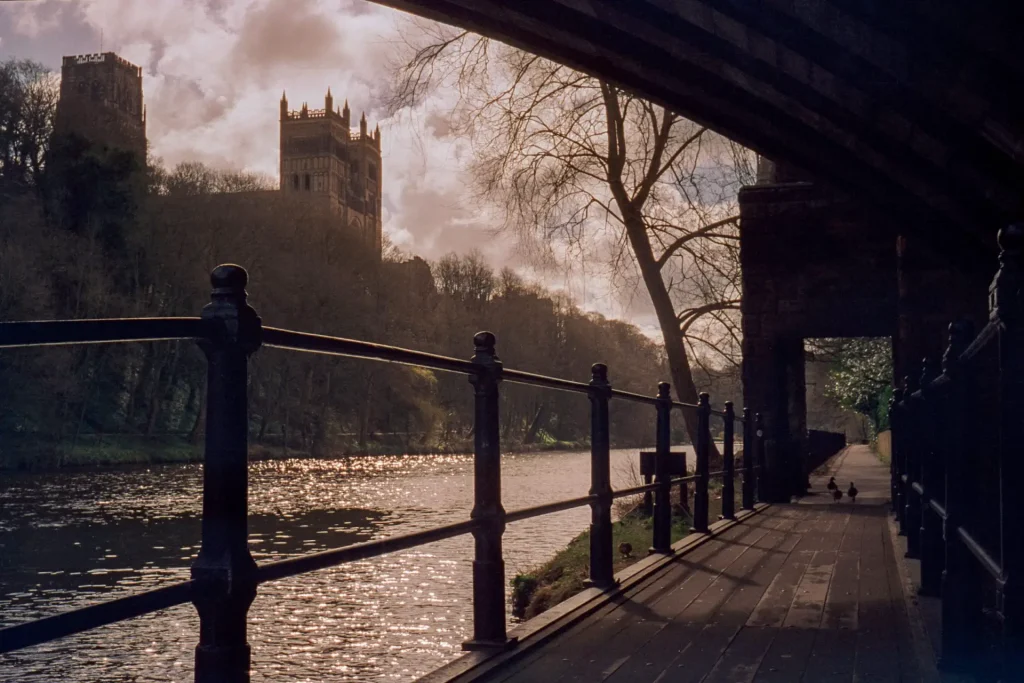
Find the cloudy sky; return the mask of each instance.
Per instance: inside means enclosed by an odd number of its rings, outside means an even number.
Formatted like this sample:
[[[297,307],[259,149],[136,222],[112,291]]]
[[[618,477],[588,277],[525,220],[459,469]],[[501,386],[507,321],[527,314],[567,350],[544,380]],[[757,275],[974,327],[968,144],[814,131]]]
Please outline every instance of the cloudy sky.
[[[371,126],[379,122],[382,130],[384,228],[401,250],[432,260],[450,251],[480,250],[495,267],[510,265],[551,287],[567,289],[585,308],[633,321],[653,332],[645,296],[613,290],[597,270],[578,269],[571,275],[548,272],[537,276],[509,239],[495,234],[487,218],[470,202],[463,170],[468,152],[465,142],[446,136],[448,103],[443,92],[396,120],[385,119],[384,103],[390,66],[401,51],[401,33],[409,28],[408,15],[361,0],[18,0],[0,3],[0,58],[31,58],[59,71],[62,55],[113,51],[143,68],[150,150],[168,165],[194,159],[218,166],[278,174],[278,99],[285,90],[292,109],[307,101],[311,108],[321,108],[328,85],[338,103],[347,98],[355,116],[365,110]]]

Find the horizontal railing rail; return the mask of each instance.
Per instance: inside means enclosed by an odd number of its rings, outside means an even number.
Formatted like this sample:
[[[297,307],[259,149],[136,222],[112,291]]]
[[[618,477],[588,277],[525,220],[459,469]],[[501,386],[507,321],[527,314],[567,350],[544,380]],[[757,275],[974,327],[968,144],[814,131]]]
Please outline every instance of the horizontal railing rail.
[[[0,629],[0,654],[36,645],[190,602],[192,598],[193,581],[187,580],[135,594],[105,601]]]
[[[0,348],[9,348],[42,346],[196,339],[210,335],[210,331],[200,318],[166,318],[102,319],[77,320],[0,322]]]
[[[476,371],[474,365],[469,361],[375,343],[288,330],[270,327],[263,327],[263,345],[288,350],[386,361],[470,375]]]
[[[655,494],[652,552],[671,553],[671,488],[694,485],[693,531],[708,532],[708,485],[712,479],[722,478],[722,517],[733,518],[733,479],[742,478],[742,507],[751,510],[764,487],[754,478],[763,468],[763,433],[759,415],[735,414],[731,402],[714,411],[705,392],[697,405],[672,400],[668,383],[660,383],[656,398],[611,388],[604,364],[594,364],[589,384],[501,367],[492,334],[477,333],[473,359],[464,360],[375,343],[264,326],[246,301],[244,269],[223,265],[214,270],[212,302],[199,318],[166,318],[0,323],[0,348],[137,341],[194,340],[201,345],[210,368],[207,390],[207,424],[204,464],[202,540],[190,580],[0,629],[0,652],[8,652],[192,601],[200,615],[200,647],[196,650],[195,681],[247,681],[250,657],[244,616],[260,584],[470,534],[474,535],[474,636],[466,648],[503,647],[507,641],[501,537],[506,524],[587,506],[591,508],[590,582],[596,587],[614,587],[611,505],[615,499],[646,493]],[[467,375],[474,389],[474,506],[469,520],[260,564],[255,563],[247,549],[247,358],[262,345],[287,350],[394,362]],[[583,394],[591,401],[591,489],[587,495],[504,512],[500,495],[499,383],[503,381]],[[609,403],[613,399],[652,405],[657,408],[655,482],[617,490],[611,489]],[[697,410],[696,469],[693,475],[673,476],[669,473],[671,411],[678,409]],[[711,472],[708,466],[711,449],[710,417],[723,418],[723,469]],[[742,425],[743,461],[739,472],[734,465],[735,423]]]

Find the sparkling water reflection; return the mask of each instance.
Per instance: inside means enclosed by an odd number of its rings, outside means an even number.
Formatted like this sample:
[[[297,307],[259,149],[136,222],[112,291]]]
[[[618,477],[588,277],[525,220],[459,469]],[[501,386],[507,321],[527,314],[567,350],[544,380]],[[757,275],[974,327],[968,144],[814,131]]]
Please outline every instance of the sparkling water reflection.
[[[163,466],[146,469],[5,476],[0,497],[0,623],[6,625],[185,579],[198,548],[202,472],[198,466]],[[409,681],[458,656],[471,630],[471,537],[461,537],[367,561],[357,562],[263,585],[250,612],[249,640],[253,647],[253,681]],[[467,519],[472,504],[472,460],[464,456],[407,456],[362,458],[267,461],[250,465],[250,549],[259,563]],[[190,680],[199,622],[192,607],[186,605],[0,657],[0,681],[134,682]],[[583,452],[505,455],[503,465],[503,497],[507,510],[585,494],[589,486],[589,453]],[[507,576],[546,560],[589,523],[589,509],[581,508],[509,525],[505,537]],[[614,485],[626,485],[628,461],[636,450],[612,453]]]

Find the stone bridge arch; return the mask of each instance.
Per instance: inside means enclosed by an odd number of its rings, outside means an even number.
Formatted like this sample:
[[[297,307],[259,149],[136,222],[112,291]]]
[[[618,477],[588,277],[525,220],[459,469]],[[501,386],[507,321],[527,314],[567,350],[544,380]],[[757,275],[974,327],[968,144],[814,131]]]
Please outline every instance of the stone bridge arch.
[[[764,414],[768,445],[768,479],[775,499],[783,500],[801,491],[805,481],[806,417],[804,339],[824,337],[889,337],[893,340],[894,378],[920,373],[922,358],[940,359],[946,325],[956,318],[970,318],[979,330],[987,316],[987,286],[994,272],[994,264],[977,268],[932,245],[873,206],[805,180],[791,168],[762,160],[758,184],[740,190],[741,223],[740,234],[743,287],[742,311],[744,404]]]

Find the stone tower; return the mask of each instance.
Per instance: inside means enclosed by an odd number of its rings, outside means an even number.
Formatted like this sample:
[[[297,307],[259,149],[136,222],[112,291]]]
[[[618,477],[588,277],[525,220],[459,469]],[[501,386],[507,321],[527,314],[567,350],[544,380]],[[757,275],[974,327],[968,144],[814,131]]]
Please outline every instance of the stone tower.
[[[77,134],[93,143],[135,152],[141,163],[145,162],[147,144],[141,68],[130,63],[112,52],[107,52],[63,57],[60,90],[54,126],[55,135]]]
[[[328,88],[323,109],[310,109],[304,102],[299,110],[291,111],[284,93],[280,102],[280,190],[289,195],[305,194],[314,202],[324,203],[344,219],[349,228],[355,231],[379,254],[382,246],[381,191],[382,184],[381,137],[379,125],[372,134],[368,133],[365,113],[361,118],[358,132],[351,130],[351,115],[347,101],[341,109],[335,108],[333,97]]]

